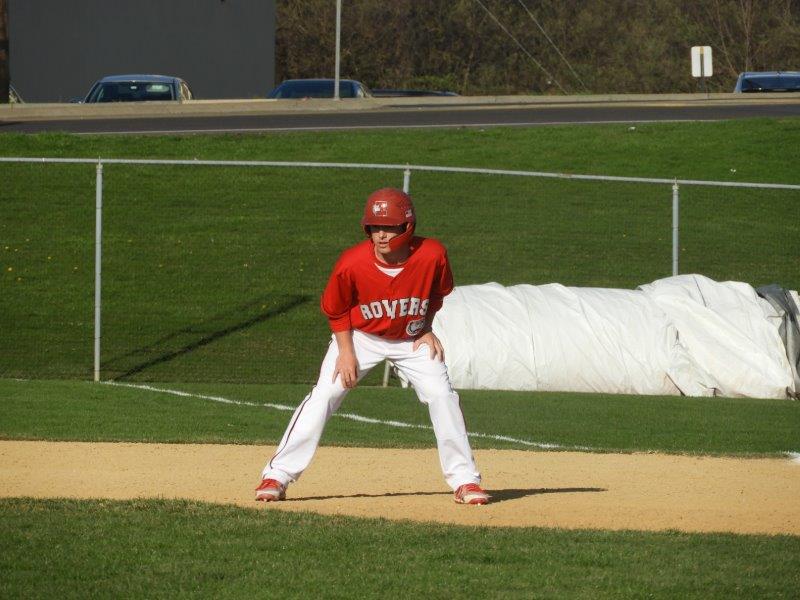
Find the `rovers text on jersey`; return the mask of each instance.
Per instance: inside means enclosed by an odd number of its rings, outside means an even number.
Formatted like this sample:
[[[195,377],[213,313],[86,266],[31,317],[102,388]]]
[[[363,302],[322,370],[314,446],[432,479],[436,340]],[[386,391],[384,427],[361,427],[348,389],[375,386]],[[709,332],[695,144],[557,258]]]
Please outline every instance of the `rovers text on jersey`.
[[[453,278],[445,248],[439,241],[429,238],[413,237],[411,243],[411,252],[400,273],[393,277],[381,271],[370,239],[358,244],[343,252],[336,264],[321,299],[321,308],[328,318],[333,332],[358,329],[367,333],[394,339],[409,339],[418,335],[441,307],[443,298],[453,290]]]

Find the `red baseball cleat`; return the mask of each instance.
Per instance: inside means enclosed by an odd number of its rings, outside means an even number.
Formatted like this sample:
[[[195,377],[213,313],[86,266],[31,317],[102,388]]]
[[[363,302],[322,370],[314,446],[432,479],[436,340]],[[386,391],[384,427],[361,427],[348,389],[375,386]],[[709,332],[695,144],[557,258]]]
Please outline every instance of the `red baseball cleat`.
[[[286,496],[286,486],[274,479],[264,479],[256,489],[256,501],[263,501],[267,502],[284,500]]]
[[[484,505],[488,503],[490,496],[479,485],[472,483],[468,483],[457,488],[454,493],[454,501],[461,504]]]

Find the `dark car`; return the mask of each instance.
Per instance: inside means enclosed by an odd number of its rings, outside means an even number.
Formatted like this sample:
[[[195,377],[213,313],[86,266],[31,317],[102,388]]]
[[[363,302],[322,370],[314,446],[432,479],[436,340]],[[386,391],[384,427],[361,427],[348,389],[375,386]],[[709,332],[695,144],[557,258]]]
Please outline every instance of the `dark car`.
[[[744,72],[739,75],[734,91],[736,93],[777,92],[800,92],[800,72],[796,71],[775,71],[773,72]]]
[[[407,89],[373,89],[372,92],[375,97],[446,97],[459,96],[456,92],[449,91],[433,90]]]
[[[146,101],[183,101],[192,99],[193,95],[187,83],[179,78],[170,76],[138,74],[134,75],[124,75],[106,76],[94,83],[84,100],[85,103],[131,102]]]
[[[335,79],[294,79],[284,81],[270,92],[266,98],[271,99],[292,99],[315,98],[334,98]],[[346,79],[339,79],[339,98],[357,98],[372,97],[372,93],[367,86],[358,81]]]

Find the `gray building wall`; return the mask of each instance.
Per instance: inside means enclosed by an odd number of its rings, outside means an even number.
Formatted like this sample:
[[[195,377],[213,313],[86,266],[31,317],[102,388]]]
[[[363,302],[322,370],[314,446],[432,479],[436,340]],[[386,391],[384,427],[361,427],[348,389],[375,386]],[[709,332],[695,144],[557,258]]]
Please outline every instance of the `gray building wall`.
[[[274,85],[275,67],[275,0],[8,0],[11,81],[27,102],[57,102],[85,96],[94,81],[105,75],[117,74],[148,73],[177,76],[186,80],[197,98],[252,98],[265,96]]]

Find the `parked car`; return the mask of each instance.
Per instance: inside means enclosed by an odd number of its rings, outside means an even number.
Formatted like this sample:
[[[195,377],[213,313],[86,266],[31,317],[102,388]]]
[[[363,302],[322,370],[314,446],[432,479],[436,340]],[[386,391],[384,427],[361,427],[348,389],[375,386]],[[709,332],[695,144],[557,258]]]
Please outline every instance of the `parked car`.
[[[272,99],[334,98],[335,79],[294,79],[284,81],[268,94],[267,98]],[[344,79],[339,80],[339,98],[357,98],[372,97],[372,93],[368,87],[359,81]]]
[[[432,96],[444,97],[459,96],[456,92],[449,91],[410,89],[373,89],[372,92],[373,96],[378,97],[425,97]]]
[[[83,101],[89,103],[126,102],[139,101],[183,101],[192,99],[193,95],[187,83],[182,79],[170,76],[138,74],[134,75],[121,75],[107,76],[95,82]]]
[[[800,72],[796,71],[773,71],[771,72],[743,72],[739,76],[733,93],[776,92],[800,92]]]
[[[21,96],[18,92],[13,86],[14,85],[9,85],[9,103],[25,103]]]

